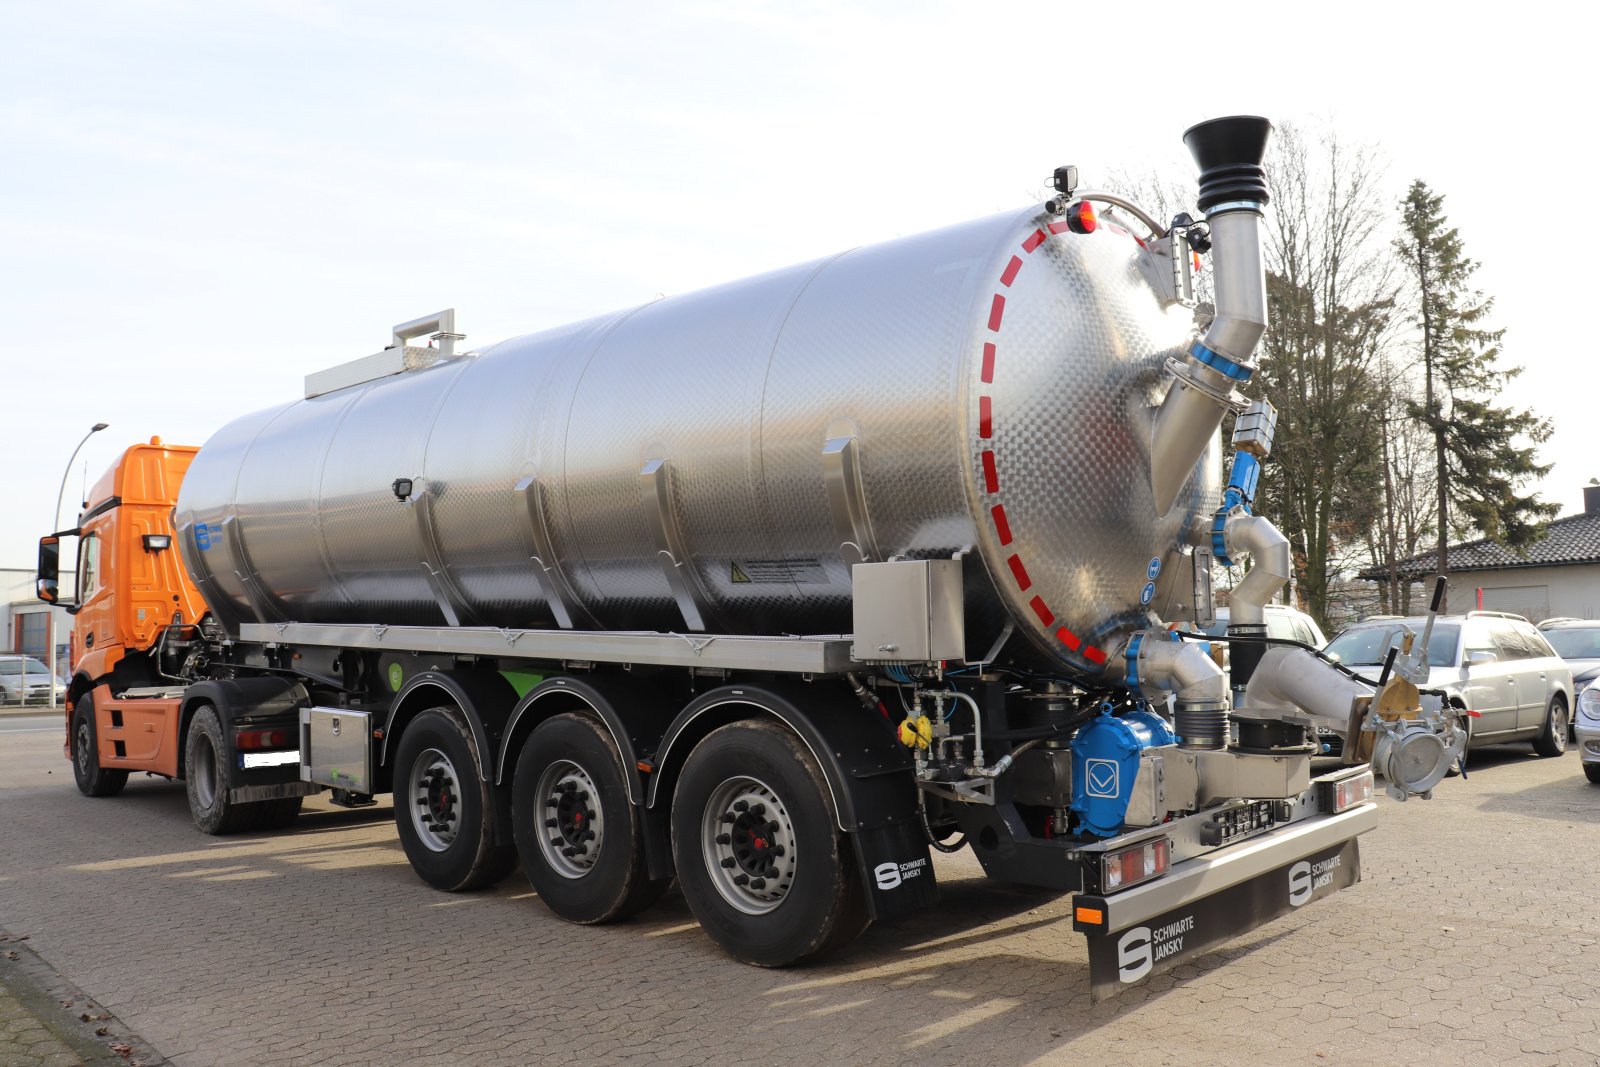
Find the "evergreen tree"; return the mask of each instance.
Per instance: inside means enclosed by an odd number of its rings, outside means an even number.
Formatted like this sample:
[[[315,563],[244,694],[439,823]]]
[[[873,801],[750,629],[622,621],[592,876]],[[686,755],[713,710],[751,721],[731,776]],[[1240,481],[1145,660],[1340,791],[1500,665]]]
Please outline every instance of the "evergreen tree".
[[[1443,211],[1443,198],[1417,179],[1402,203],[1403,231],[1395,245],[1415,287],[1423,380],[1423,398],[1408,405],[1412,417],[1422,420],[1432,436],[1436,470],[1438,574],[1448,575],[1447,547],[1452,531],[1476,530],[1492,539],[1518,548],[1541,536],[1543,521],[1555,515],[1557,508],[1519,490],[1527,481],[1549,472],[1550,465],[1538,463],[1533,446],[1549,438],[1552,425],[1529,411],[1498,406],[1492,401],[1498,388],[1521,371],[1498,366],[1502,330],[1488,328],[1493,302],[1468,284],[1479,265],[1465,256],[1458,230],[1449,226]]]

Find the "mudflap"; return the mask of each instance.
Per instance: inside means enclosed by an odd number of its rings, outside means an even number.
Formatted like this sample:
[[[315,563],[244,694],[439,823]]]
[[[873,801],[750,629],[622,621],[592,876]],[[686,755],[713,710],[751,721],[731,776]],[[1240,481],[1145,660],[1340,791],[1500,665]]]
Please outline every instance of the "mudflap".
[[[1205,953],[1246,932],[1361,880],[1358,841],[1354,837],[1158,915],[1126,929],[1088,936],[1092,1002],[1098,1002],[1126,988]],[[1080,895],[1074,898],[1074,907],[1104,907],[1104,898]]]
[[[937,900],[937,887],[928,844],[916,819],[897,818],[871,829],[856,830],[848,834],[855,851],[871,917],[875,922],[888,921],[932,905]]]

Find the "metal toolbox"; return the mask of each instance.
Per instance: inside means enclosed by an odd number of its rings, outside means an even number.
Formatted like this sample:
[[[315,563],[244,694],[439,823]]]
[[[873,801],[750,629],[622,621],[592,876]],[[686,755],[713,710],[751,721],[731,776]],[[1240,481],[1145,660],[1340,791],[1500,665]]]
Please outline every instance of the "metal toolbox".
[[[306,781],[365,794],[373,792],[373,777],[371,731],[371,714],[367,712],[308,706],[300,710],[301,779]]]

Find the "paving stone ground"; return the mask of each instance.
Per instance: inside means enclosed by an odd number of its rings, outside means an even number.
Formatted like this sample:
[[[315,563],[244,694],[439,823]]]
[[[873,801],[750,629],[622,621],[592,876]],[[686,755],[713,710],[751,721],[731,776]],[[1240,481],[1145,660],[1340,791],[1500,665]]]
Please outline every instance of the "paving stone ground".
[[[0,735],[0,802],[6,814],[5,865],[0,870],[0,921],[179,1067],[243,1064],[805,1063],[959,1063],[1592,1065],[1600,1061],[1595,872],[1600,870],[1600,789],[1585,782],[1575,756],[1537,760],[1524,744],[1477,756],[1470,780],[1444,782],[1434,802],[1382,803],[1383,825],[1363,839],[1363,882],[1100,1005],[1089,1004],[1085,942],[1071,931],[1067,897],[984,881],[967,854],[938,860],[942,899],[922,917],[871,930],[838,958],[811,968],[768,972],[732,963],[701,935],[676,893],[633,922],[585,929],[555,920],[517,875],[490,892],[452,897],[424,887],[405,865],[387,809],[350,813],[315,803],[292,832],[218,839],[191,830],[181,785],[139,778],[116,800],[87,800],[76,793],[56,735]]]

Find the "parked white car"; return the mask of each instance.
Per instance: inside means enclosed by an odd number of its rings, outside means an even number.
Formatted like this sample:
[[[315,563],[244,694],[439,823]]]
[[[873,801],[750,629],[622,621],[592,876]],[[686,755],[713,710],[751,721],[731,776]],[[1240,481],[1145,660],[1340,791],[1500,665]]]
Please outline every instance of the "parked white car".
[[[1532,624],[1522,617],[1498,612],[1471,612],[1464,615],[1438,616],[1429,645],[1430,686],[1456,694],[1475,715],[1468,718],[1469,747],[1528,740],[1540,756],[1553,757],[1565,753],[1574,695],[1571,669]],[[1406,630],[1420,638],[1427,619],[1417,618],[1369,620],[1345,629],[1327,647],[1326,652],[1356,671],[1376,677],[1390,648]]]
[[[1264,611],[1264,619],[1267,629],[1267,636],[1272,639],[1295,641],[1320,650],[1326,643],[1325,635],[1311,616],[1290,606],[1279,604],[1266,604]],[[1225,635],[1230,616],[1228,607],[1221,607],[1216,609],[1214,622],[1203,631],[1210,636],[1220,636]]]
[[[48,703],[52,676],[46,664],[31,656],[15,655],[0,655],[0,702],[13,704],[26,703]],[[65,698],[66,686],[57,678],[55,688],[58,702]]]

